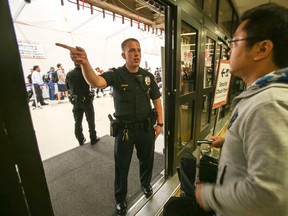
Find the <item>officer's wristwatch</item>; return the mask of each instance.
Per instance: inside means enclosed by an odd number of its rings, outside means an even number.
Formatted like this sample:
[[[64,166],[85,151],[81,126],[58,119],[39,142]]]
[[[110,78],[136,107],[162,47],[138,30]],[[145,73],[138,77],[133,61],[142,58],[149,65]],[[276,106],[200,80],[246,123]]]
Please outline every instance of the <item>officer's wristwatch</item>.
[[[162,123],[157,123],[158,126],[163,127],[164,124]]]

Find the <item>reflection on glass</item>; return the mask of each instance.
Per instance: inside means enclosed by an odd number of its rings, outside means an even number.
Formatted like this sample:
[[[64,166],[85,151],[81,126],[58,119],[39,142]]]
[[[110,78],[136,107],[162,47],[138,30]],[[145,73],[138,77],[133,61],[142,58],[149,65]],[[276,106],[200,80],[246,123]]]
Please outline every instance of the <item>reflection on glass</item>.
[[[207,95],[203,95],[202,105],[201,122],[200,130],[202,131],[210,121],[209,120],[210,113],[209,113],[212,102],[212,97]]]
[[[180,93],[182,94],[186,94],[195,90],[196,65],[197,42],[197,30],[192,27],[184,22],[182,22],[181,37],[181,63],[180,84]]]
[[[194,103],[190,102],[188,102],[179,106],[179,125],[180,129],[178,130],[179,132],[179,142],[178,142],[181,149],[184,145],[185,147],[193,137],[192,131],[193,129],[193,123]]]
[[[203,9],[207,16],[209,17],[216,22],[216,15],[217,5],[217,1],[213,0],[205,0],[204,3]]]
[[[200,8],[202,8],[203,2],[203,0],[189,0],[192,1],[197,4]]]
[[[220,0],[219,7],[219,13],[218,20],[218,24],[224,29],[231,35],[232,27],[232,19],[233,9],[231,5],[229,0]]]
[[[205,57],[204,77],[204,88],[210,87],[213,85],[214,77],[214,64],[215,46],[215,41],[208,37],[206,39]]]

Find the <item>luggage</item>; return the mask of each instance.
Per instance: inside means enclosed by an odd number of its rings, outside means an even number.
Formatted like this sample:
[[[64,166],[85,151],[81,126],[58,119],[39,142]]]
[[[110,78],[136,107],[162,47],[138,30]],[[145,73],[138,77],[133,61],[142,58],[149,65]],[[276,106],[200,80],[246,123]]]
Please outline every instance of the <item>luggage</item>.
[[[178,171],[178,175],[181,187],[181,196],[192,197],[194,196],[194,187],[195,183],[196,167],[196,158],[191,154],[187,154],[182,157],[182,158],[180,162],[180,165],[177,170]],[[218,166],[218,161],[215,159],[204,154],[200,160],[199,181],[207,182],[212,183],[216,182]]]
[[[193,199],[189,197],[171,197],[164,206],[163,215],[164,216],[213,216],[217,215],[213,212],[206,212],[197,204],[196,199]]]
[[[177,169],[181,188],[181,197],[171,197],[167,202],[164,207],[163,216],[213,216],[216,214],[213,212],[206,212],[198,205],[194,194],[196,182],[210,182],[212,183],[216,181],[217,174],[218,160],[209,156],[205,155],[200,159],[200,148],[201,144],[210,144],[213,142],[209,140],[203,140],[197,142],[197,159],[191,154],[184,155],[180,162],[180,167]]]

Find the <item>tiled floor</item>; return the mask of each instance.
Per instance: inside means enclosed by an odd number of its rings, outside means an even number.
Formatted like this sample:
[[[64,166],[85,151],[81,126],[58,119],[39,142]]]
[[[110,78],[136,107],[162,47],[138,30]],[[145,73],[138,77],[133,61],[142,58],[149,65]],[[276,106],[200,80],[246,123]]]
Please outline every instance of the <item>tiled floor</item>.
[[[30,108],[33,123],[38,143],[40,153],[42,160],[49,158],[78,146],[78,142],[74,135],[74,121],[72,111],[72,105],[65,99],[60,102],[47,100],[44,101],[50,104],[39,109]],[[95,97],[94,103],[96,130],[99,137],[103,136],[110,133],[109,130],[109,125],[108,114],[112,114],[114,110],[113,98],[109,95],[108,90],[103,98],[102,93],[98,94],[102,97],[98,98]],[[163,153],[164,143],[164,139],[162,134],[157,138],[155,150],[156,152]],[[86,142],[88,145],[90,141],[89,139],[88,126],[85,117],[83,119],[83,131],[86,138]],[[30,101],[30,105],[32,104]]]

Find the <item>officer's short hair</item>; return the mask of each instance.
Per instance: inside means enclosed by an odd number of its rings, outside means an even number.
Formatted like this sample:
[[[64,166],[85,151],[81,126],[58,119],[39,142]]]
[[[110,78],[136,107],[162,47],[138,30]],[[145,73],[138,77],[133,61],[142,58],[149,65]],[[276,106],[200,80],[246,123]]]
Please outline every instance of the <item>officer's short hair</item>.
[[[124,40],[121,45],[121,48],[123,52],[124,52],[128,42],[133,41],[138,43],[139,44],[140,44],[138,40],[134,38],[129,38],[125,40]]]
[[[34,65],[33,68],[33,70],[36,70],[39,66],[38,65]]]

